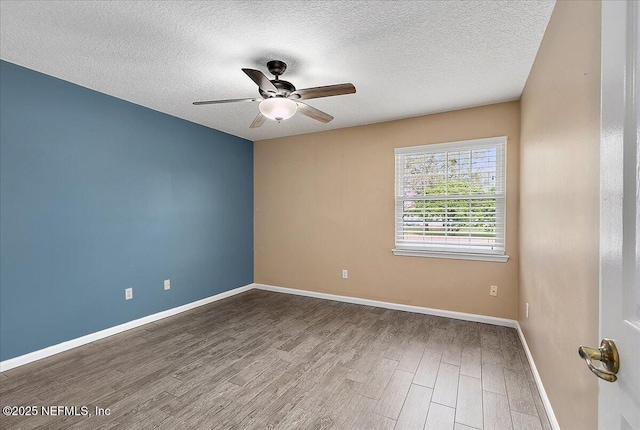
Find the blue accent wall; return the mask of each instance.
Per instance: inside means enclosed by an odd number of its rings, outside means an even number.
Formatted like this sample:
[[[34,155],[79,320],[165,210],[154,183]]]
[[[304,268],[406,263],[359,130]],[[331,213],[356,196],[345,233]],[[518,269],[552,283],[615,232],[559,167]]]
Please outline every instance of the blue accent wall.
[[[203,298],[253,282],[253,143],[3,61],[0,67],[0,361],[11,358]],[[133,286],[134,298],[125,302],[124,289]],[[171,290],[163,291],[163,279],[171,279]]]

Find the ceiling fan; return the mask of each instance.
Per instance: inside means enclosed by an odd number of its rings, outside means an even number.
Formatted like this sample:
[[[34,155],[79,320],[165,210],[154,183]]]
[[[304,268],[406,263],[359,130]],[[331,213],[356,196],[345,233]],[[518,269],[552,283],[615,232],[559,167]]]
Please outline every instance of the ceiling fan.
[[[297,90],[294,85],[287,81],[278,79],[285,71],[287,66],[283,61],[273,60],[266,63],[270,73],[274,75],[275,79],[270,80],[259,70],[242,68],[242,71],[246,74],[258,85],[261,98],[256,97],[251,98],[193,102],[194,105],[218,104],[240,102],[253,102],[260,101],[259,107],[260,111],[249,128],[259,128],[268,118],[279,122],[293,116],[297,111],[304,115],[321,122],[326,123],[330,122],[334,117],[301,101],[304,100],[341,95],[352,94],[356,92],[354,85],[349,83],[309,88]]]

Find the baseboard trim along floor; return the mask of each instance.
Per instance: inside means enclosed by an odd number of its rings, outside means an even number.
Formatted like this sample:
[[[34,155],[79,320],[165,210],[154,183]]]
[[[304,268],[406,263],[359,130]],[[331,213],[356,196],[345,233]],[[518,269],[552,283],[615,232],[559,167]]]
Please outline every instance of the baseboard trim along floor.
[[[190,303],[160,312],[122,324],[23,355],[0,362],[0,373],[56,354],[147,324],[238,294],[254,289],[264,290],[268,291],[350,303],[382,308],[430,315],[508,327],[516,329],[522,343],[544,405],[545,409],[553,430],[560,430],[559,425],[523,333],[518,321],[514,320],[489,316],[436,309],[339,295],[254,283],[234,289]]]
[[[516,320],[516,328],[522,344],[534,377],[536,385],[539,391],[544,407],[553,430],[560,430],[560,427],[546,392],[540,375],[535,364],[533,357],[527,343],[526,339],[519,323]]]
[[[514,320],[489,316],[451,311],[408,305],[359,298],[339,295],[287,288],[263,284],[254,284],[254,288],[269,291],[310,297],[350,303],[382,308],[430,315],[462,320],[516,328],[517,322]]]

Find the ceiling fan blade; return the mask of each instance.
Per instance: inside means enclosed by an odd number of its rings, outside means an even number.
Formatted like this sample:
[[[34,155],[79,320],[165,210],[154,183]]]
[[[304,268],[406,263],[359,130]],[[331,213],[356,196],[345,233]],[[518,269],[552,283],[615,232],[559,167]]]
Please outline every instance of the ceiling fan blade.
[[[194,105],[221,104],[227,103],[242,102],[252,102],[264,100],[261,98],[247,98],[245,99],[229,99],[225,100],[205,101],[193,102]]]
[[[257,128],[264,124],[267,118],[261,113],[258,113],[258,114],[254,120],[251,124],[249,128]]]
[[[261,71],[252,69],[247,69],[243,68],[242,71],[248,75],[259,87],[261,89],[266,92],[272,93],[276,93],[278,92],[277,88],[273,84]]]
[[[352,94],[356,92],[356,89],[354,85],[350,83],[344,83],[346,84],[341,84],[317,87],[297,90],[293,92],[288,97],[293,100],[300,100],[318,98],[341,95]]]
[[[334,117],[326,113],[301,102],[296,102],[298,108],[298,112],[304,115],[321,122],[326,123],[330,122]]]

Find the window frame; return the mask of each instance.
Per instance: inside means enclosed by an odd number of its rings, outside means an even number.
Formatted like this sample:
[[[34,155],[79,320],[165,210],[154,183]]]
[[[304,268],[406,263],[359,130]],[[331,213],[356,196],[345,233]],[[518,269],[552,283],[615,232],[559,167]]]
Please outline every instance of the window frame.
[[[484,261],[503,262],[508,261],[509,257],[506,253],[506,238],[507,168],[507,136],[494,137],[414,146],[394,149],[395,174],[394,195],[394,242],[395,246],[392,250],[394,255],[399,256],[428,257]],[[419,246],[398,242],[398,236],[404,233],[404,202],[408,197],[398,194],[399,184],[404,183],[404,172],[399,167],[399,156],[428,154],[479,149],[484,147],[496,147],[502,154],[502,192],[496,195],[496,230],[500,220],[498,216],[502,216],[502,231],[496,231],[496,237],[502,236],[502,248],[495,250],[465,246],[445,245],[427,245]],[[451,196],[435,195],[434,200],[453,200]]]

